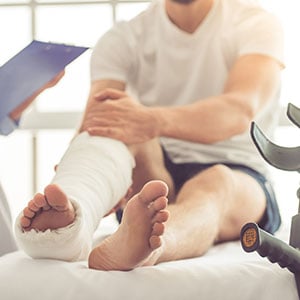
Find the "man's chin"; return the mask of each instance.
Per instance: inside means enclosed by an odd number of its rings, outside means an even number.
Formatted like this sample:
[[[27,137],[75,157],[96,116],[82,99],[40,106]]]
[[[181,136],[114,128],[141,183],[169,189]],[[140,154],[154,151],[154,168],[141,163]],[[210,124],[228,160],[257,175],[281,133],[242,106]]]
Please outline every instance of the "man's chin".
[[[171,0],[172,2],[185,5],[189,4],[195,1],[196,0]]]

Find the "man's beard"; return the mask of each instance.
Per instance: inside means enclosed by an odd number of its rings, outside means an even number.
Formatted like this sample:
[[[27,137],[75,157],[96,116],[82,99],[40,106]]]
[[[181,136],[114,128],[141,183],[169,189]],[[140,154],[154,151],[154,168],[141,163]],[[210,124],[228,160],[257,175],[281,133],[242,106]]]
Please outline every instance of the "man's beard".
[[[180,4],[189,4],[195,1],[196,0],[171,0],[174,2]]]

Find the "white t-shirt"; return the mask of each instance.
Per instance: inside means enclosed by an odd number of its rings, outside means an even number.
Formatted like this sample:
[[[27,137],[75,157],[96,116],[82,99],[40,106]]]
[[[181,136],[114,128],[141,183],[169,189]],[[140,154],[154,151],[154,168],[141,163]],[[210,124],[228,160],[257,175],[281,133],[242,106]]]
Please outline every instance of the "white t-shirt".
[[[250,1],[242,0],[215,0],[212,8],[198,29],[192,34],[182,31],[171,22],[166,13],[163,0],[159,0],[152,3],[146,10],[130,21],[118,23],[98,41],[93,51],[91,62],[91,77],[93,81],[103,79],[112,79],[126,82],[128,88],[141,103],[148,106],[169,106],[184,105],[208,97],[221,94],[230,69],[238,57],[247,54],[261,54],[273,57],[283,65],[283,33],[281,25],[275,17]],[[246,165],[263,173],[266,171],[266,164],[260,156],[251,139],[249,131],[228,140],[209,145],[162,137],[162,142],[170,157],[175,163],[186,162],[199,162],[203,163],[218,162],[227,162]],[[277,120],[277,98],[267,105],[255,120],[269,137]]]

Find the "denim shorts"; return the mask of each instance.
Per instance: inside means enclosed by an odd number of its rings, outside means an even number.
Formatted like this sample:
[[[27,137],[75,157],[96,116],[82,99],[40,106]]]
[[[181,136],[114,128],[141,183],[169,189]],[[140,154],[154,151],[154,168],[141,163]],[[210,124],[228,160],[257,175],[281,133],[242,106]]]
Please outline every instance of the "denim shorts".
[[[273,234],[277,231],[281,224],[281,218],[275,194],[272,186],[268,180],[264,176],[258,172],[246,166],[236,164],[224,163],[219,163],[224,165],[234,170],[238,170],[247,174],[254,178],[259,184],[264,191],[267,203],[266,209],[262,218],[259,223],[259,227],[272,234]],[[173,179],[176,193],[180,190],[184,183],[188,180],[206,169],[212,167],[218,163],[201,164],[203,163],[181,163],[177,164],[172,162],[164,150],[164,155],[165,165]]]

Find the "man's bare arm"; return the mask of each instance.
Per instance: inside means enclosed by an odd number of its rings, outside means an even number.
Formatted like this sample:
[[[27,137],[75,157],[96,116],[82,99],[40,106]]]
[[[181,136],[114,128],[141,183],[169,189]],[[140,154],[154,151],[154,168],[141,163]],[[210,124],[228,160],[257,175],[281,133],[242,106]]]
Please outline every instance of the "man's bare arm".
[[[279,63],[270,57],[258,55],[249,55],[240,58],[233,67],[230,73],[222,95],[200,100],[192,104],[180,107],[176,107],[167,109],[163,108],[156,108],[156,114],[160,116],[159,121],[160,135],[204,143],[212,143],[224,140],[248,130],[250,123],[267,102],[272,100],[276,96],[280,83],[280,71],[282,67]]]
[[[93,135],[106,136],[120,140],[128,144],[140,143],[159,136],[164,136],[201,143],[212,143],[224,140],[248,130],[250,123],[263,106],[274,97],[279,87],[281,66],[277,61],[269,57],[260,55],[248,55],[239,59],[233,67],[224,88],[223,94],[205,99],[200,99],[191,104],[178,107],[145,107],[124,93],[125,84],[117,81],[100,81],[93,84],[85,118],[83,128]],[[98,101],[96,96],[98,93]]]

